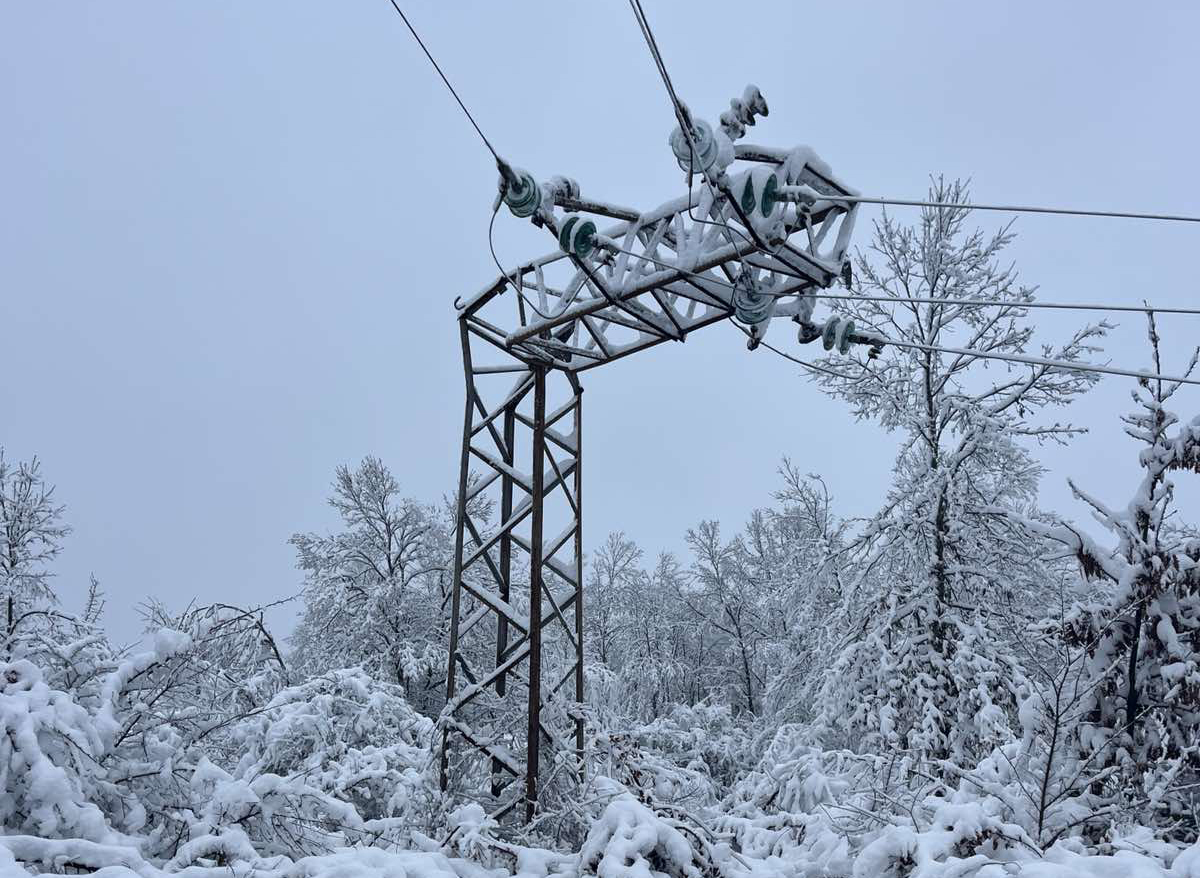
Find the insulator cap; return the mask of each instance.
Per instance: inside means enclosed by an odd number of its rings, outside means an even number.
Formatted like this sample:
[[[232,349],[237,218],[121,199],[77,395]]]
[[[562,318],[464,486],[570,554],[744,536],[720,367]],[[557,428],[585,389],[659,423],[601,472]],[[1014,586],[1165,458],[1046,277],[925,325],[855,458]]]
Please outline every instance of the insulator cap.
[[[822,337],[822,327],[810,322],[806,320],[800,320],[797,338],[799,343],[804,344],[810,343]]]

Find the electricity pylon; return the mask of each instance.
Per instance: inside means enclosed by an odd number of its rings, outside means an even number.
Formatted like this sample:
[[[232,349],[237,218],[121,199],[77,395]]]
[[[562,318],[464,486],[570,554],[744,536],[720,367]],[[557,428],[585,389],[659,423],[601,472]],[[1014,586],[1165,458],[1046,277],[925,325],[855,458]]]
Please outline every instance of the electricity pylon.
[[[487,799],[497,820],[523,804],[526,822],[534,816],[541,791],[560,773],[583,775],[584,627],[582,521],[582,373],[731,317],[741,323],[755,348],[774,317],[790,317],[801,325],[801,340],[813,340],[813,292],[830,286],[849,269],[845,258],[857,207],[837,197],[854,195],[809,148],[777,149],[736,143],[767,105],[751,86],[714,127],[689,117],[671,136],[670,145],[688,178],[688,192],[648,212],[585,198],[573,181],[561,177],[539,184],[529,173],[501,164],[501,199],[513,213],[549,230],[559,248],[519,267],[473,296],[456,300],[466,388],[451,606],[447,701],[442,717],[441,782],[477,799]],[[824,335],[827,348],[855,342],[852,326],[830,322]]]

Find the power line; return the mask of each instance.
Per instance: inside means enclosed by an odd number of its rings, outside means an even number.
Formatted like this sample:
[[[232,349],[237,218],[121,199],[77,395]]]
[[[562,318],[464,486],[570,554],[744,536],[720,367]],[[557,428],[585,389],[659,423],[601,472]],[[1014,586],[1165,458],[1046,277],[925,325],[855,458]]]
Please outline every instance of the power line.
[[[693,168],[698,153],[689,111],[679,98],[675,90],[660,49],[640,0],[630,0],[630,5],[650,53],[670,98],[677,122],[688,144],[691,154]],[[722,212],[718,215],[720,222],[714,222],[696,217],[692,212],[691,195],[691,170],[689,170],[689,194],[688,215],[695,222],[706,225],[712,225],[722,229],[729,244],[735,246],[731,235],[735,234],[750,243],[755,243],[745,234],[731,227]],[[714,198],[718,199],[718,190],[708,174],[707,169],[702,169],[699,174]],[[731,201],[736,210],[737,204]]]
[[[967,299],[876,296],[861,294],[839,294],[806,291],[800,294],[822,299],[851,302],[860,301],[896,304],[911,303],[915,304],[1011,307],[1017,308],[1130,312],[1144,313],[1148,312],[1200,316],[1200,309],[1179,307],[1161,307],[1153,305],[1119,305],[1076,303],[1059,303],[1035,301],[1028,302],[990,299]],[[606,242],[605,249],[643,259],[663,268],[673,270],[685,275],[732,290],[736,286],[719,278],[686,270],[656,258],[612,245]],[[793,292],[784,295],[797,294]]]
[[[1171,376],[1094,364],[982,351],[971,349],[935,346],[880,337],[879,342],[884,345],[980,358],[1006,361],[1038,366],[1163,381],[1200,385],[1200,380],[1179,376]],[[1124,306],[1078,305],[1059,303],[1028,303],[985,300],[915,299],[892,297],[874,297],[811,293],[816,297],[850,301],[861,300],[900,303],[904,301],[940,304],[960,304],[999,305],[1017,307],[1077,308],[1084,309],[1134,311],[1160,311],[1167,313],[1200,314],[1199,309],[1159,308],[1147,306]],[[681,269],[651,257],[615,247],[608,248],[640,258],[693,277],[731,289],[735,286],[715,278]],[[838,374],[787,354],[764,342],[760,342],[764,347],[802,366],[828,374]],[[730,320],[746,337],[752,337],[747,329]]]
[[[1042,358],[1016,354],[1006,354],[969,349],[929,345],[913,342],[899,341],[881,337],[878,341],[883,345],[978,358],[991,359],[1052,368],[1083,372],[1090,372],[1136,378],[1140,380],[1155,380],[1196,385],[1200,386],[1200,380],[1182,376],[1171,376],[1155,373],[1123,369],[1096,364]]]
[[[1057,360],[1013,354],[1004,354],[959,348],[926,345],[919,343],[897,341],[886,339],[883,344],[934,352],[1014,362],[1030,365],[1050,367],[1085,372],[1092,372],[1136,378],[1142,380],[1155,380],[1196,385],[1200,386],[1200,380],[1187,377],[1172,376],[1132,370],[1127,370],[1096,364]]]
[[[1119,305],[1072,303],[1058,303],[1034,301],[1030,302],[980,299],[924,298],[914,297],[874,296],[855,294],[837,294],[816,292],[810,294],[817,298],[839,301],[863,301],[899,304],[905,303],[974,306],[992,306],[1020,308],[1130,312],[1149,312],[1191,315],[1200,315],[1200,309],[1177,307],[1162,307],[1147,305]]]
[[[629,0],[632,10],[671,100],[680,129],[687,141],[692,155],[692,168],[698,154],[689,112],[678,97],[651,27],[640,0]],[[729,204],[749,233],[750,237],[740,231],[732,229],[722,211],[719,215],[720,224],[696,218],[691,212],[691,197],[690,178],[692,172],[689,168],[689,202],[688,215],[696,222],[715,225],[723,229],[727,242],[734,247],[732,236],[735,232],[743,239],[755,245],[762,252],[766,247],[738,202],[713,182],[706,168],[699,171],[701,176],[715,200],[719,200],[719,194],[724,194]],[[794,271],[800,270],[780,254],[776,254],[776,258]]]
[[[928,351],[1015,362],[1030,365],[1038,365],[1075,371],[1108,374],[1145,380],[1153,380],[1200,385],[1200,380],[1185,377],[1126,370],[1094,364],[1055,360],[1017,355],[1008,355],[965,349],[926,345],[880,338],[880,344]],[[762,346],[792,362],[809,369],[843,379],[851,377],[802,360],[762,341]],[[730,322],[746,335],[751,338],[749,331],[729,318]]]
[[[941,208],[960,208],[966,210],[984,210],[1026,213],[1035,213],[1063,215],[1188,222],[1200,222],[1200,216],[1114,211],[1092,210],[1030,206],[998,205],[950,202],[938,202],[874,197],[830,195],[820,194],[817,200],[824,201]]]
[[[792,362],[813,371],[829,375],[833,377],[844,379],[850,377],[831,370],[800,359],[783,351],[764,341],[759,340],[759,345]],[[749,338],[753,338],[750,332],[734,320],[731,315],[729,322]]]
[[[690,140],[690,126],[687,112],[683,106],[676,93],[655,38],[640,0],[630,0],[630,5],[645,40],[671,100],[674,112],[681,127]]]
[[[507,163],[500,157],[462,100],[401,8],[395,0],[390,0],[392,6],[399,15],[461,109],[477,132],[487,148],[491,153],[502,170],[507,167]]]

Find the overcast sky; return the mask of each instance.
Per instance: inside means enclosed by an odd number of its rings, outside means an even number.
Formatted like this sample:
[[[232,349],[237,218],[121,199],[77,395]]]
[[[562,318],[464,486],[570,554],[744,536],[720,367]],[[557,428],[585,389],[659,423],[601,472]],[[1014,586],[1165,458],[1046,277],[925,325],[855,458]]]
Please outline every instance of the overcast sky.
[[[65,606],[77,608],[92,571],[109,594],[108,624],[123,639],[138,633],[137,603],[152,594],[178,607],[192,598],[250,604],[288,596],[300,586],[288,535],[334,524],[324,502],[335,465],[378,454],[412,495],[434,501],[455,488],[463,386],[452,299],[483,287],[496,274],[485,244],[495,166],[387,2],[97,2],[4,3],[0,31],[0,440],[13,460],[39,454],[75,529],[57,567]],[[971,177],[977,201],[1200,213],[1196,166],[1199,5],[1191,3],[673,3],[645,2],[677,88],[696,114],[713,118],[751,81],[761,88],[772,110],[748,140],[780,146],[809,143],[848,184],[866,193],[919,198],[931,173]],[[587,377],[586,533],[592,542],[622,528],[651,550],[679,547],[687,526],[717,516],[733,531],[753,506],[768,503],[782,454],[825,476],[845,516],[874,512],[889,481],[895,439],[853,418],[766,350],[750,353],[731,326],[715,326],[679,345],[664,345]],[[539,175],[568,174],[599,199],[649,208],[679,193],[682,180],[665,142],[673,124],[668,102],[626,3],[410,3],[409,14],[499,151]],[[1046,300],[1197,305],[1196,225],[1021,216],[1013,259]],[[1064,481],[1074,476],[1109,502],[1125,502],[1138,478],[1132,443],[1119,432],[1131,381],[1111,378],[1069,414],[1092,432],[1069,449],[1045,452],[1044,505],[1083,518]],[[496,248],[509,263],[545,252],[546,236],[501,213]],[[1143,318],[1125,315],[1105,354],[1117,366],[1146,367]],[[1200,336],[1200,317],[1163,321],[1174,371]],[[1062,336],[1088,315],[1038,316],[1045,340]],[[1194,513],[1200,482],[1180,475],[1180,492]],[[1178,395],[1182,415],[1200,411],[1194,387]],[[857,242],[865,245],[875,207],[864,207]],[[785,326],[774,326],[772,340],[794,348]]]

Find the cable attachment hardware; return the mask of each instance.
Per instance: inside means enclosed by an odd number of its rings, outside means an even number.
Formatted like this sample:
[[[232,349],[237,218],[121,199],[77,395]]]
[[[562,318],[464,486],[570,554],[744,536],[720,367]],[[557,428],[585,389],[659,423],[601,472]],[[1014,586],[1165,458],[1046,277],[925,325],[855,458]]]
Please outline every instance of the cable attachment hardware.
[[[569,255],[573,255],[581,259],[588,257],[595,250],[597,243],[596,239],[597,229],[596,225],[592,220],[584,219],[580,214],[571,214],[566,217],[560,227],[558,239],[561,249]]]
[[[541,189],[536,180],[528,171],[501,165],[501,178],[499,182],[500,196],[513,214],[520,218],[532,217],[537,211],[541,203],[542,197]]]
[[[553,176],[543,186],[544,195],[554,204],[562,204],[566,201],[572,201],[580,198],[580,188],[578,182],[572,178],[561,176]]]
[[[758,88],[753,85],[747,85],[740,99],[736,98],[730,101],[730,109],[720,115],[721,130],[732,140],[738,140],[746,134],[746,127],[755,125],[755,116],[765,117],[769,115],[767,103]]]

